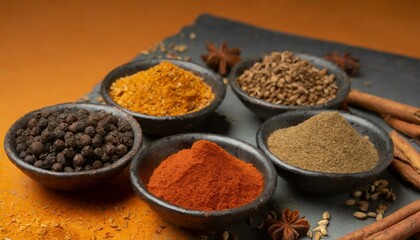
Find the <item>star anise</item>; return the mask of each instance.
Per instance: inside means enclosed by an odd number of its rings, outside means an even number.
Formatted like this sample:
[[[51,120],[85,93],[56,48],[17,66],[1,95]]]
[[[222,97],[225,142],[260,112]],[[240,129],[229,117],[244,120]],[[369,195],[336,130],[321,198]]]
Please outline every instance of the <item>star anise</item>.
[[[337,51],[333,51],[332,53],[325,55],[325,59],[336,64],[337,65],[342,69],[350,76],[355,76],[358,70],[361,66],[358,59],[351,56],[351,53],[347,52],[342,57]]]
[[[301,236],[305,236],[308,231],[310,227],[309,222],[304,218],[299,218],[299,210],[291,211],[288,207],[283,211],[280,219],[276,219],[272,217],[268,217],[265,219],[265,223],[268,228],[268,232],[270,236],[273,240],[295,240],[301,237]]]
[[[203,55],[202,58],[206,65],[217,72],[222,76],[226,76],[230,69],[237,63],[241,61],[240,54],[241,52],[239,48],[228,48],[227,44],[228,43],[224,42],[219,49],[214,43],[207,43],[206,46],[208,51],[208,55]]]

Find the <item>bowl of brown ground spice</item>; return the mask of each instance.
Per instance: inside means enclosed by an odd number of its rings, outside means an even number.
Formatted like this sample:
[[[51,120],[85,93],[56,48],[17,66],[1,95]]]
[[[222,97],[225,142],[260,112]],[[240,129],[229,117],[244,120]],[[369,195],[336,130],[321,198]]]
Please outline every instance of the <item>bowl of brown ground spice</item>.
[[[11,162],[30,178],[50,188],[67,191],[80,191],[94,188],[110,180],[124,169],[141,148],[143,140],[142,131],[137,121],[128,114],[118,108],[105,105],[82,103],[65,103],[46,107],[27,113],[16,121],[9,129],[6,134],[4,144],[5,151]]]
[[[272,196],[276,187],[277,177],[273,164],[259,149],[245,142],[225,136],[220,135],[196,133],[174,135],[155,141],[142,150],[132,163],[130,169],[131,182],[136,193],[158,214],[164,219],[176,225],[190,229],[205,231],[220,231],[239,221],[244,220],[259,211]]]
[[[386,131],[378,125],[361,117],[348,113],[329,110],[308,110],[304,111],[295,111],[284,113],[266,120],[259,129],[256,138],[258,147],[269,157],[274,164],[278,173],[292,185],[304,191],[319,194],[333,194],[351,191],[372,181],[389,166],[393,158],[393,145]]]
[[[194,63],[184,61],[169,59],[145,59],[128,63],[118,67],[110,72],[103,80],[101,86],[101,93],[106,103],[119,107],[134,117],[140,124],[144,132],[156,135],[163,136],[178,133],[186,132],[198,124],[217,109],[225,97],[226,87],[221,77],[207,68]]]
[[[233,91],[246,107],[252,111],[259,119],[267,119],[271,117],[290,110],[334,109],[338,108],[343,102],[348,94],[350,87],[350,82],[345,72],[337,66],[321,58],[307,54],[295,53],[286,51],[282,52],[273,52],[261,58],[248,59],[241,62],[234,67],[229,77],[229,82]]]

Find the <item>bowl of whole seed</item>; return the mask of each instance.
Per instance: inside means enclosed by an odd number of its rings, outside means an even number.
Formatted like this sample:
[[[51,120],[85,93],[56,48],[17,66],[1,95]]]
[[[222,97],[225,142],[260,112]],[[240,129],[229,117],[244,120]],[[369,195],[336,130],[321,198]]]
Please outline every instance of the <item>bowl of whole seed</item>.
[[[246,107],[256,114],[259,119],[267,119],[278,114],[291,110],[332,109],[338,108],[343,102],[348,94],[350,87],[350,83],[347,74],[337,66],[321,58],[306,54],[299,54],[287,51],[283,52],[274,52],[261,58],[245,60],[235,66],[230,76],[230,84],[233,91]]]
[[[6,134],[4,145],[6,154],[12,163],[28,176],[46,186],[56,189],[70,191],[77,191],[89,189],[109,180],[125,168],[142,146],[142,131],[137,121],[128,114],[121,110],[111,106],[82,103],[66,103],[47,107],[27,113],[19,119],[11,126]]]
[[[140,123],[143,131],[150,134],[163,136],[177,133],[186,132],[198,124],[217,109],[225,97],[226,87],[221,77],[207,68],[194,63],[184,61],[169,59],[144,59],[131,62],[118,67],[110,72],[103,80],[101,86],[101,93],[106,103],[118,107],[131,115]]]
[[[301,111],[292,111],[277,115],[265,121],[258,130],[256,138],[258,147],[270,158],[280,175],[292,185],[304,191],[319,194],[332,194],[352,191],[372,181],[391,164],[393,157],[393,145],[386,131],[375,123],[361,117],[343,111],[327,110],[303,110]]]

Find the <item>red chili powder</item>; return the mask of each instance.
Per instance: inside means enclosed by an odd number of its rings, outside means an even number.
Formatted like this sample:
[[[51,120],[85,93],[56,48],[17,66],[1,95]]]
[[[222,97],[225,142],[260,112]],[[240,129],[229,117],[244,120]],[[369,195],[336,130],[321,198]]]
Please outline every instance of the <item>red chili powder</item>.
[[[205,140],[199,140],[193,144],[191,149],[184,149],[170,156],[161,163],[154,171],[147,186],[150,192],[156,196],[170,203],[189,209],[207,211],[212,211],[239,207],[254,200],[263,190],[263,176],[253,165],[240,160],[231,155],[218,145],[212,142]]]

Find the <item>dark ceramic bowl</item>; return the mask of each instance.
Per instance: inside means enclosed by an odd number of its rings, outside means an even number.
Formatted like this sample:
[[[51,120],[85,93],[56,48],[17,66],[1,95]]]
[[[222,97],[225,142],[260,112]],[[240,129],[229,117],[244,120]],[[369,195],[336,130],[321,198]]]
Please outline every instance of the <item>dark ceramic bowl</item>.
[[[27,113],[13,124],[6,133],[4,145],[5,151],[10,161],[24,173],[33,179],[48,187],[55,189],[69,191],[79,191],[89,189],[99,185],[104,182],[109,180],[124,169],[130,162],[133,157],[140,149],[142,145],[142,132],[140,127],[136,120],[126,113],[117,108],[109,106],[83,103],[66,103],[40,109]],[[25,128],[28,122],[34,113],[44,110],[54,111],[68,108],[83,109],[90,111],[103,110],[120,118],[127,120],[131,126],[134,134],[134,141],[133,146],[129,152],[121,158],[109,166],[94,170],[75,172],[55,172],[39,168],[25,162],[18,155],[15,145],[15,133],[18,129]]]
[[[134,117],[140,124],[144,132],[155,135],[164,136],[172,134],[185,132],[198,124],[218,108],[225,96],[226,87],[221,77],[207,68],[194,63],[170,59],[143,59],[125,64],[111,71],[103,80],[100,91],[106,103],[119,107]],[[119,79],[119,78],[131,75],[140,71],[146,70],[162,62],[163,61],[168,61],[201,77],[211,88],[214,94],[214,100],[207,106],[199,111],[177,116],[156,116],[143,114],[131,111],[122,107],[112,100],[109,94],[109,89],[113,82]]]
[[[270,158],[279,174],[292,185],[304,191],[319,194],[332,194],[352,191],[357,188],[369,183],[388,167],[393,159],[393,145],[386,131],[378,125],[361,117],[344,112],[339,112],[352,126],[358,133],[364,136],[369,136],[370,141],[373,143],[379,154],[379,159],[378,163],[373,169],[364,172],[344,174],[334,173],[325,173],[306,170],[287,164],[272,154],[267,147],[267,140],[271,133],[279,129],[294,126],[308,119],[313,116],[323,112],[323,110],[309,110],[305,111],[293,111],[281,114],[265,121],[259,129],[256,138],[258,147]]]
[[[295,53],[299,58],[306,61],[319,68],[326,68],[329,74],[334,74],[338,88],[337,97],[328,102],[322,104],[311,106],[292,106],[270,103],[260,99],[252,97],[242,90],[238,84],[237,79],[244,71],[252,67],[257,62],[262,61],[262,58],[245,60],[236,65],[232,70],[229,82],[233,91],[246,107],[252,111],[259,118],[264,120],[284,112],[291,110],[305,110],[328,109],[335,109],[340,106],[347,96],[350,89],[350,82],[346,73],[337,66],[321,58],[306,54]]]
[[[272,197],[277,183],[277,176],[274,168],[270,160],[259,150],[255,147],[245,142],[228,137],[219,135],[196,133],[198,134],[182,134],[170,136],[156,141],[146,147],[139,153],[138,157],[132,160],[130,174],[133,187],[135,191],[141,198],[145,200],[152,209],[164,219],[176,225],[190,229],[206,231],[215,231],[224,230],[230,225],[253,215]],[[164,160],[169,156],[183,149],[191,148],[192,144],[201,139],[209,140],[216,143],[222,147],[228,152],[234,156],[246,162],[252,163],[261,173],[264,178],[264,188],[262,193],[253,201],[241,207],[231,209],[209,212],[186,209],[169,203],[155,196],[149,192],[146,186],[155,168]]]

